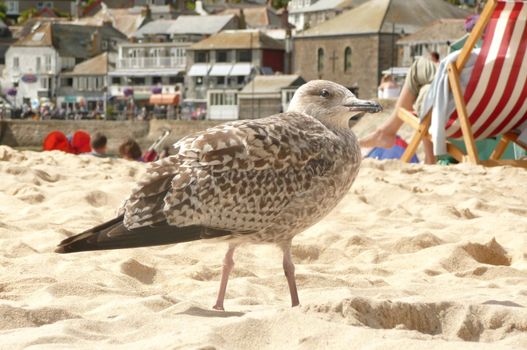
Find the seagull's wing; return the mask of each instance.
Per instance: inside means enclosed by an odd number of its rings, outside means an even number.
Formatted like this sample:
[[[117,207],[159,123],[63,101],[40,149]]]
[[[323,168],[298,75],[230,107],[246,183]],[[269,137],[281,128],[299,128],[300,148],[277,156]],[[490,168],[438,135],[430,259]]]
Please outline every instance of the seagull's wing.
[[[124,207],[124,225],[130,229],[150,225],[164,221],[178,227],[197,225],[240,233],[255,232],[271,224],[281,211],[302,195],[318,177],[322,177],[333,165],[322,159],[320,154],[333,134],[316,119],[302,114],[286,113],[262,119],[233,122],[209,129],[194,136],[185,138],[175,145],[178,154],[153,164],[138,187],[128,199]]]

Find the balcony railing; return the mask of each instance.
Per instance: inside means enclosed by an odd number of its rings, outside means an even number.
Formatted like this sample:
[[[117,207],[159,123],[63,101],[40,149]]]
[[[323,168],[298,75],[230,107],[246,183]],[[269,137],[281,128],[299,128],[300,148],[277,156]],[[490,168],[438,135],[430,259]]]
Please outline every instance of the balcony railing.
[[[136,58],[124,58],[118,59],[117,64],[117,69],[148,69],[165,68],[169,68],[184,69],[186,64],[186,57],[138,57]]]

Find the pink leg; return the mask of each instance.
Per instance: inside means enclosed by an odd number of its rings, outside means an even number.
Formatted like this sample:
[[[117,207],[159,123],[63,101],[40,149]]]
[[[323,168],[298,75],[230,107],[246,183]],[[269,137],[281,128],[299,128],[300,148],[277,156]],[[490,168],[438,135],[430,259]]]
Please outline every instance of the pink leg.
[[[292,260],[291,251],[291,242],[287,242],[289,243],[282,247],[284,255],[283,256],[283,267],[284,271],[289,287],[291,298],[292,303],[292,307],[299,306],[299,300],[296,283],[295,276],[295,268],[294,264]]]
[[[228,250],[225,256],[223,264],[222,275],[216,303],[213,307],[213,309],[220,310],[224,311],[224,305],[223,305],[228,281],[230,272],[231,272],[233,267],[234,267],[234,263],[233,256],[236,245],[230,245]]]

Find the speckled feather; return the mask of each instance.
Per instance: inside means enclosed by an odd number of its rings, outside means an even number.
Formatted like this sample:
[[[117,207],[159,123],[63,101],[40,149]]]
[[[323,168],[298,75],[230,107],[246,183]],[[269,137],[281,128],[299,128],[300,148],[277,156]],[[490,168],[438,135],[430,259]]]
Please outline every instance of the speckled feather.
[[[358,172],[360,161],[360,152],[354,134],[348,129],[329,129],[318,120],[305,114],[288,112],[261,119],[238,121],[224,124],[185,138],[175,144],[176,154],[152,164],[122,208],[125,228],[131,229],[166,221],[171,225],[178,226],[199,225],[233,232],[228,238],[244,242],[275,242],[288,241],[296,234],[320,220],[336,205],[349,189]]]

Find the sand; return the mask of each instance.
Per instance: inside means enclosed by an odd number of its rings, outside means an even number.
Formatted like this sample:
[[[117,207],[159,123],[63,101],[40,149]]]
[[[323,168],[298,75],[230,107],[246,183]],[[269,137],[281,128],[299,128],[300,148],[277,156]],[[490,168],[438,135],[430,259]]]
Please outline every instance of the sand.
[[[67,155],[59,152],[22,152],[0,145],[0,349],[392,349],[527,349],[527,171],[510,167],[492,168],[465,165],[447,166],[404,165],[397,161],[366,160],[352,189],[335,210],[322,221],[295,238],[293,254],[296,267],[301,307],[291,308],[279,249],[272,246],[243,246],[235,254],[236,265],[228,287],[224,313],[213,310],[226,244],[196,242],[170,246],[62,255],[52,253],[56,244],[66,237],[111,218],[145,168],[143,164],[120,160]]]

